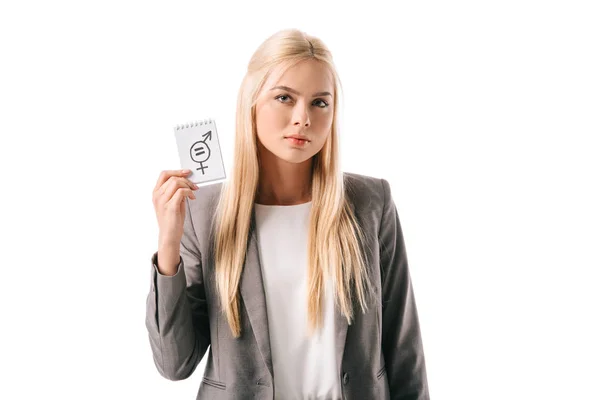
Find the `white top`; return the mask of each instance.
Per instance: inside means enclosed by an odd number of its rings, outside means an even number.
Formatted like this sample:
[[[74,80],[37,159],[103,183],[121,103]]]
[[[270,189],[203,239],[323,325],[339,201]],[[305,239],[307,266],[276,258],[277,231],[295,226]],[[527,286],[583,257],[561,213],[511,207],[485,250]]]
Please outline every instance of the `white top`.
[[[265,289],[271,351],[273,366],[275,399],[298,400],[310,399],[315,400],[339,400],[341,391],[339,372],[335,360],[334,306],[331,286],[327,285],[324,307],[323,330],[316,329],[312,337],[308,337],[307,286],[308,276],[306,251],[308,236],[308,225],[311,202],[288,206],[263,205],[255,203],[255,211],[260,261]]]

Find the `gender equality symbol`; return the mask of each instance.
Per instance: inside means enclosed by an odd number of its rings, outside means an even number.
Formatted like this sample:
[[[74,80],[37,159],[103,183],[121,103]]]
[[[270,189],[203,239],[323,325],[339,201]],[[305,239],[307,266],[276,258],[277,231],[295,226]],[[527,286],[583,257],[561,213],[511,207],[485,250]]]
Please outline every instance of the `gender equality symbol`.
[[[206,140],[212,140],[212,131],[209,131],[203,135],[203,140],[198,141],[193,144],[190,149],[190,156],[193,161],[201,165],[195,170],[200,170],[204,176],[204,169],[208,168],[208,166],[203,166],[202,163],[207,161],[210,157],[211,152]]]

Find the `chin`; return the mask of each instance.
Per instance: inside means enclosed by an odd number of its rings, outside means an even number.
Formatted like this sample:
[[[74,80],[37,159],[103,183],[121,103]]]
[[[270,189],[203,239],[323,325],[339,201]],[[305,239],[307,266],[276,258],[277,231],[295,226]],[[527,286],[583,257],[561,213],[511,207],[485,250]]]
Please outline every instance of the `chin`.
[[[316,154],[305,152],[293,151],[289,151],[289,149],[285,150],[274,154],[276,157],[287,162],[297,164],[303,163],[312,158]]]
[[[303,149],[292,148],[285,144],[284,146],[280,147],[278,143],[273,143],[269,146],[264,146],[261,142],[260,149],[261,151],[266,152],[265,157],[269,152],[271,157],[293,164],[300,164],[305,162],[311,159],[316,153],[316,152]]]
[[[276,156],[280,159],[287,162],[294,164],[299,164],[303,163],[312,158],[312,156],[307,157],[305,156]]]

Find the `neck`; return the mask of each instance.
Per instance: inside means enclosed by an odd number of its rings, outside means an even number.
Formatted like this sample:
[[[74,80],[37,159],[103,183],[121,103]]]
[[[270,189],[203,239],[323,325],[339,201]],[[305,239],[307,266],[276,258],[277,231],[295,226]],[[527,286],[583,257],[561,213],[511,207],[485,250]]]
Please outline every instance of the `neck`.
[[[256,203],[266,205],[294,205],[306,203],[312,200],[312,158],[304,162],[297,164],[287,162],[282,160],[277,167],[271,167],[261,168],[259,182],[259,186],[255,201]]]

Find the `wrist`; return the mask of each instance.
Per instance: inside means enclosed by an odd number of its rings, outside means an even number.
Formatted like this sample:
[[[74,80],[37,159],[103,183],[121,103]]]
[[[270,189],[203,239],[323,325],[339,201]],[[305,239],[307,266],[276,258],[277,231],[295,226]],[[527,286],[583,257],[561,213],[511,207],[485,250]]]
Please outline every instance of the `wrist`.
[[[179,251],[180,245],[180,240],[175,240],[171,238],[167,237],[163,237],[159,235],[158,246],[159,250],[162,249],[166,251],[172,251],[172,249],[177,249],[177,251]]]
[[[157,267],[160,273],[164,275],[174,275],[177,271],[180,259],[180,254],[178,248],[176,251],[170,248],[161,249],[159,248],[157,256]]]

